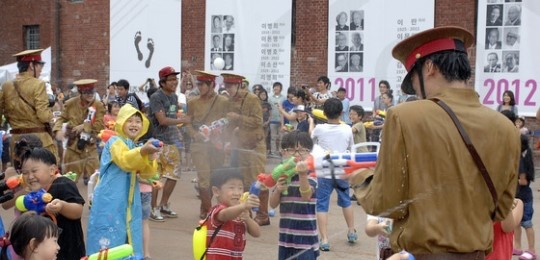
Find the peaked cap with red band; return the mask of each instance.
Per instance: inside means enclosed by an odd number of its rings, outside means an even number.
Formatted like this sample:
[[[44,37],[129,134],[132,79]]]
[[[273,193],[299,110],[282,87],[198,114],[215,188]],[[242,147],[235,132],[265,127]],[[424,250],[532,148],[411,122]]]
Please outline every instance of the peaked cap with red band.
[[[96,84],[97,80],[93,79],[83,79],[79,80],[72,83],[77,86],[80,91],[85,90],[89,90],[94,89]]]
[[[226,73],[222,73],[221,75],[223,78],[223,83],[234,84],[241,84],[244,79],[245,79],[243,76],[239,75]]]
[[[405,67],[408,73],[402,83],[401,88],[404,93],[414,95],[415,92],[412,86],[411,75],[411,71],[413,70],[417,60],[428,56],[435,53],[446,51],[455,51],[467,53],[467,49],[474,43],[474,36],[468,31],[460,27],[448,26],[431,29],[415,34],[400,42],[393,48],[392,53],[393,57],[401,62]]]
[[[45,49],[35,49],[33,50],[26,50],[13,55],[16,58],[18,62],[36,62],[44,64],[46,62],[42,61],[41,54],[41,52]]]
[[[214,82],[218,75],[216,75],[206,71],[196,70],[193,73],[196,78],[197,81],[204,82]]]

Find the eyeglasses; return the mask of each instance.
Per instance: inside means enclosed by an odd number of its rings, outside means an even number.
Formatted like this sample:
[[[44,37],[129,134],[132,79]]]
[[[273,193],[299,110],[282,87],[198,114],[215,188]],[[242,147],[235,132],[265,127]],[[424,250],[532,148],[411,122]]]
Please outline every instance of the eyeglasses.
[[[283,149],[281,149],[285,152],[289,153],[293,155],[297,154],[300,155],[307,155],[311,152],[310,150],[305,148],[301,149],[287,148]]]

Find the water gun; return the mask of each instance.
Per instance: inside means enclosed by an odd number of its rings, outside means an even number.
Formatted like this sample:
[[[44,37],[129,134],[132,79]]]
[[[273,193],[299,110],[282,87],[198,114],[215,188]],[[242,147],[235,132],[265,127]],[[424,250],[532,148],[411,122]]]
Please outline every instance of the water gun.
[[[258,179],[265,187],[270,188],[276,185],[278,179],[283,176],[287,176],[287,183],[291,183],[291,179],[296,173],[296,164],[295,157],[291,157],[286,161],[280,164],[274,168],[271,175],[266,174],[262,173],[258,175]],[[287,195],[288,191],[286,190],[282,192],[283,195]]]
[[[83,131],[81,131],[79,139],[77,143],[77,147],[79,150],[83,150],[90,140],[91,138],[92,125],[95,120],[96,113],[96,109],[94,106],[90,106],[89,108],[88,106],[88,113],[83,123]]]
[[[52,195],[44,189],[40,189],[18,197],[15,204],[17,209],[22,212],[31,211],[29,210],[35,211],[39,214],[45,213],[45,208],[48,203],[52,201]]]
[[[376,152],[356,153],[334,153],[326,154],[314,152],[307,160],[309,170],[314,173],[316,177],[331,178],[330,160],[334,166],[334,175],[340,175],[349,174],[359,169],[366,168],[371,168],[375,167],[378,156],[378,148]],[[365,143],[360,146],[369,145],[373,145],[373,143]],[[352,150],[355,151],[358,146],[354,146]]]
[[[249,192],[245,192],[242,196],[240,200],[242,202],[248,201],[247,200],[248,196],[252,194],[258,196],[259,196],[260,193],[262,188],[264,187],[263,180],[264,182],[265,176],[260,174],[259,174],[256,181],[254,181],[250,187],[250,188]],[[253,207],[253,211],[258,211],[258,207],[254,208]]]
[[[151,139],[151,141],[152,145],[156,147],[156,148],[160,148],[164,146],[164,143],[161,141],[157,139]]]
[[[62,175],[65,177],[66,177],[75,182],[77,180],[77,176],[78,174],[74,172],[71,171]]]
[[[10,200],[14,198],[14,194],[13,190],[17,187],[22,183],[22,177],[20,176],[13,176],[5,180],[4,181],[5,175],[4,173],[0,173],[0,185],[0,204]]]
[[[103,143],[106,143],[112,136],[116,136],[118,134],[115,131],[107,129],[103,129],[105,130],[101,130],[97,137],[101,139]]]
[[[226,118],[222,118],[217,120],[216,120],[211,123],[210,126],[205,125],[201,125],[199,128],[199,132],[204,138],[204,142],[208,142],[210,140],[210,136],[215,133],[219,133],[223,128],[229,124],[229,120]]]
[[[108,248],[100,250],[100,251],[89,256],[83,257],[79,260],[111,260],[124,259],[129,256],[133,254],[133,248],[131,245],[127,244],[123,244],[123,245],[118,246],[108,249]],[[131,257],[127,259],[137,259],[137,258],[133,258]]]
[[[312,111],[311,113],[313,117],[324,122],[327,122],[328,120],[328,119],[324,113],[325,112],[321,109],[312,109]],[[340,120],[341,125],[346,123]]]

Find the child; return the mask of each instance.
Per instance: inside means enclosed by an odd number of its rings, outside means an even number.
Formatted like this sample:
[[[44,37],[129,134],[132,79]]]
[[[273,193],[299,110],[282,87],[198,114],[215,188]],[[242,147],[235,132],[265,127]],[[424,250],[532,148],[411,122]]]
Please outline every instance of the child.
[[[524,135],[528,135],[529,133],[529,129],[525,127],[525,117],[517,117],[515,121],[515,124],[518,129],[519,129],[521,134]]]
[[[362,120],[364,116],[364,110],[362,106],[356,105],[354,105],[350,107],[349,116],[353,125],[352,126],[352,130],[354,142],[356,144],[364,142],[366,142],[366,130],[362,121]],[[364,146],[362,147],[357,148],[357,152],[368,152],[368,148]]]
[[[114,125],[116,121],[116,118],[120,109],[120,104],[116,101],[109,101],[107,105],[107,113],[104,115],[103,120],[106,129],[113,130],[114,130]]]
[[[523,214],[523,202],[518,199],[514,199],[512,210],[503,221],[499,221],[495,222],[493,226],[494,230],[493,250],[490,254],[486,256],[486,260],[512,259],[513,250],[514,230],[519,227]]]
[[[380,259],[380,253],[381,249],[386,248],[390,248],[390,241],[388,236],[390,235],[392,226],[392,220],[387,218],[382,217],[374,216],[367,214],[367,220],[365,229],[365,233],[370,237],[377,236],[378,240],[376,253],[377,259]]]
[[[280,213],[279,248],[278,259],[290,259],[290,257],[296,257],[296,259],[316,259],[319,255],[319,251],[316,212],[316,188],[317,184],[316,179],[308,176],[307,164],[304,160],[308,158],[313,147],[313,142],[309,135],[305,132],[294,131],[284,135],[281,142],[282,154],[285,159],[295,156],[298,161],[297,166],[298,174],[293,176],[289,184],[286,183],[286,178],[280,178],[276,186],[270,194],[270,207],[274,208],[280,205]],[[287,195],[282,195],[284,190],[288,191]]]
[[[333,190],[336,189],[338,196],[338,204],[342,209],[345,220],[348,228],[347,239],[349,243],[354,243],[358,238],[354,225],[353,211],[349,194],[349,184],[347,180],[339,179],[335,180],[323,178],[318,178],[317,201],[317,220],[321,237],[320,248],[323,251],[330,251],[327,229],[328,212],[330,196]],[[324,102],[323,111],[328,120],[326,124],[319,124],[315,127],[310,121],[310,129],[311,137],[313,141],[327,151],[337,153],[349,151],[354,144],[351,127],[348,125],[340,123],[340,116],[342,112],[342,104],[340,100],[336,98],[329,98]]]
[[[521,254],[520,259],[536,259],[535,248],[534,249],[535,241],[535,236],[533,227],[532,218],[534,212],[533,205],[533,196],[530,184],[534,179],[534,167],[532,154],[532,150],[530,149],[527,136],[521,134],[521,152],[522,150],[521,159],[519,164],[518,187],[516,194],[516,198],[521,199],[524,205],[523,217],[521,221],[521,226],[515,229],[515,249],[514,254],[517,255]],[[525,229],[528,245],[528,250],[521,251],[521,227]]]
[[[137,140],[148,130],[149,121],[140,111],[131,106],[127,105],[120,109],[115,127],[117,135],[110,138],[105,145],[101,160],[100,182],[94,191],[93,202],[88,221],[87,238],[87,250],[89,255],[97,252],[101,249],[115,247],[127,243],[133,245],[135,257],[143,257],[142,238],[142,211],[140,191],[137,182],[137,174],[143,179],[151,178],[157,171],[157,164],[154,158],[159,149],[149,141],[141,147],[136,146]]]
[[[35,211],[30,211],[23,214],[15,220],[11,229],[9,240],[15,252],[25,260],[38,259],[56,259],[60,249],[61,249],[58,242],[59,234],[59,228],[51,219],[37,215]],[[6,247],[2,247],[2,251],[0,257],[1,260],[6,260],[8,259]],[[58,257],[58,259],[80,259],[78,258],[62,258]]]
[[[246,244],[246,231],[253,237],[260,237],[260,226],[248,215],[252,208],[260,206],[258,197],[254,195],[250,195],[246,202],[240,202],[243,192],[243,175],[238,169],[230,168],[222,168],[214,171],[211,177],[211,183],[213,194],[217,199],[219,204],[213,207],[210,212],[208,224],[206,260],[225,259],[242,259],[242,255]],[[212,237],[214,232],[217,232],[213,240]]]
[[[139,186],[141,198],[142,214],[143,236],[143,251],[145,259],[151,259],[150,254],[150,229],[149,222],[151,210],[152,189],[154,188],[159,190],[163,186],[159,180],[159,173],[156,173],[152,179],[145,180],[143,179],[139,179]]]
[[[261,101],[261,105],[263,114],[263,130],[265,134],[265,139],[267,150],[267,154],[270,155],[270,147],[271,149],[270,142],[270,119],[272,107],[268,101],[268,97],[267,92],[265,89],[261,88],[259,91],[258,96]]]
[[[44,189],[53,196],[53,200],[47,204],[45,209],[49,214],[56,215],[56,222],[59,228],[63,230],[58,238],[58,243],[60,247],[58,254],[58,259],[79,259],[85,255],[84,236],[81,223],[81,218],[83,210],[84,200],[80,194],[74,182],[70,179],[59,174],[55,155],[47,149],[41,148],[36,148],[29,150],[21,156],[22,166],[22,175],[24,183],[30,191],[36,191]]]
[[[305,105],[297,105],[293,110],[297,115],[297,122],[298,122],[296,130],[303,132],[308,133],[309,129],[309,120],[313,120],[313,119],[309,117],[307,111],[305,107]]]

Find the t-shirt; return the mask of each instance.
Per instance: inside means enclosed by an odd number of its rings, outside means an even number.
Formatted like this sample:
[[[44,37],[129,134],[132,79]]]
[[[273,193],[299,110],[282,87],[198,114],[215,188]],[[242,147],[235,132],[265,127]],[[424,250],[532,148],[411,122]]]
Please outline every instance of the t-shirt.
[[[56,216],[58,228],[59,226],[62,230],[58,239],[58,244],[61,247],[56,259],[79,259],[86,255],[83,230],[82,231],[81,219],[73,220],[67,218],[60,214]],[[54,199],[59,199],[71,203],[75,203],[84,205],[85,201],[80,194],[74,182],[66,177],[57,177],[53,182],[51,186],[47,192],[51,194]]]
[[[213,240],[211,245],[208,245],[208,250],[205,259],[210,260],[236,259],[238,260],[242,259],[243,252],[246,244],[246,233],[247,227],[244,221],[237,219],[231,220],[224,223],[220,222],[217,218],[219,212],[228,206],[222,204],[218,204],[212,209],[209,223],[207,229],[207,244],[209,243],[215,229],[222,225],[222,226]]]
[[[493,246],[493,250],[490,254],[486,256],[486,260],[512,259],[513,243],[514,231],[506,233],[502,230],[502,225],[500,221],[499,222],[495,222],[493,226],[494,234]]]
[[[169,118],[177,119],[178,105],[178,97],[173,93],[169,95],[165,94],[161,88],[151,96],[150,101],[150,111],[149,116],[151,120],[153,127],[153,133],[154,137],[162,141],[166,144],[172,145],[179,141],[179,128],[175,125],[160,125],[155,116],[155,113],[162,111],[164,112],[166,117]]]
[[[283,104],[286,99],[285,96],[281,95],[277,96],[273,95],[270,95],[268,99],[268,103],[272,106],[270,119],[272,123],[273,122],[279,122],[281,121],[279,109],[278,110],[277,104]]]
[[[379,253],[382,248],[386,248],[390,247],[390,241],[388,237],[382,235],[378,235],[377,238],[376,258],[377,259],[381,258],[380,257]],[[391,221],[391,219],[370,215],[368,213],[367,218],[368,223],[371,220],[376,220],[377,222],[377,224],[389,221]]]
[[[350,103],[348,99],[346,98],[342,100],[341,100],[343,107],[342,114],[340,118],[341,118],[341,120],[347,124],[351,125],[351,121],[349,117],[349,111]]]
[[[354,144],[354,140],[352,134],[352,130],[350,126],[345,124],[330,124],[326,123],[316,125],[312,132],[311,137],[314,141],[315,144],[317,144],[327,151],[330,152],[337,152],[339,153],[349,151]]]
[[[300,249],[305,249],[314,248],[314,249],[318,255],[318,237],[316,211],[317,198],[316,193],[317,183],[316,179],[309,177],[308,181],[313,190],[314,191],[310,200],[306,202],[301,195],[299,187],[300,187],[299,176],[296,175],[292,177],[291,182],[288,187],[288,195],[281,195],[280,204],[280,210],[279,239],[279,246],[282,247]]]
[[[324,93],[319,92],[315,92],[313,95],[317,100],[322,99],[328,99],[332,97],[331,95],[332,94],[328,92],[323,94]],[[323,104],[318,104],[312,108],[323,109]]]
[[[285,99],[285,102],[284,100],[282,106],[285,111],[290,111],[296,106],[287,99]],[[284,118],[284,124],[290,123],[288,119],[286,118]]]
[[[307,119],[305,119],[303,120],[298,122],[297,128],[295,128],[299,131],[308,133],[309,131],[309,123]]]
[[[352,126],[352,129],[356,129],[357,130],[356,133],[353,133],[354,144],[363,143],[361,142],[366,142],[366,130],[362,122],[358,122]],[[359,147],[361,148],[357,148],[357,152],[368,152],[368,151],[367,147]]]

